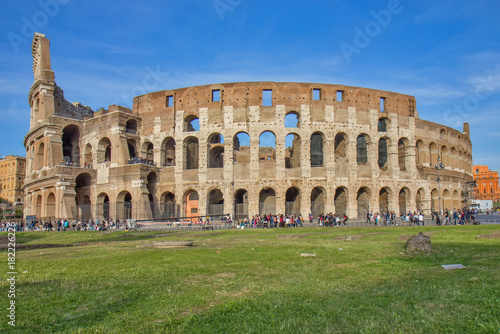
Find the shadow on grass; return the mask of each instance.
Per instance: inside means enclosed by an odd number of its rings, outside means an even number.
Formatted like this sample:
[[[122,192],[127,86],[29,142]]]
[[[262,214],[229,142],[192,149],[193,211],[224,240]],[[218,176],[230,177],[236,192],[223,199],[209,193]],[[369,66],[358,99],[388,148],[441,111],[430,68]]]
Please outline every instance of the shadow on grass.
[[[35,333],[35,332],[44,333],[84,331],[90,328],[98,328],[108,320],[140,310],[140,303],[148,296],[148,292],[142,291],[136,286],[132,286],[101,290],[91,289],[79,289],[76,283],[60,280],[53,280],[43,282],[18,284],[17,290],[26,292],[45,291],[38,300],[30,305],[25,305],[18,314],[20,319],[16,329],[19,331]],[[47,309],[47,313],[40,313],[35,310],[40,307]],[[47,298],[47,290],[53,293],[55,297]],[[56,309],[56,312],[48,311]],[[125,322],[131,320],[127,318]]]

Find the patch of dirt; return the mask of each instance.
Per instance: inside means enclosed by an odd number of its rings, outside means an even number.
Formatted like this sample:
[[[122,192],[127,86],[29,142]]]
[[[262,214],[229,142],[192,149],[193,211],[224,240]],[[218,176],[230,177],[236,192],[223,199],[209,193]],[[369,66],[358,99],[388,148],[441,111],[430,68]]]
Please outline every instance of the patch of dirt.
[[[402,241],[408,241],[410,237],[414,236],[412,235],[403,235],[399,237],[399,240]],[[425,232],[422,234],[428,237],[430,237],[434,234],[439,232],[437,231],[430,231],[429,232]]]
[[[0,236],[0,249],[6,249],[8,244],[8,237],[6,236]]]
[[[496,231],[494,231],[489,234],[485,234],[477,236],[476,240],[477,239],[499,239],[500,237],[500,230]]]
[[[288,234],[286,235],[280,235],[275,238],[279,239],[297,239],[308,236],[310,234]]]
[[[382,232],[375,232],[373,233],[363,234],[355,235],[343,236],[339,236],[332,238],[335,240],[343,240],[347,241],[358,240],[366,236],[370,236],[374,235],[385,234]]]
[[[210,233],[210,232],[208,233],[190,234],[183,234],[183,237],[192,238],[200,237],[205,236],[210,236],[221,235],[225,233],[218,232]]]
[[[225,278],[229,277],[231,278],[235,276],[235,274],[233,273],[229,273],[225,272],[223,273],[219,273],[214,276],[219,277]]]

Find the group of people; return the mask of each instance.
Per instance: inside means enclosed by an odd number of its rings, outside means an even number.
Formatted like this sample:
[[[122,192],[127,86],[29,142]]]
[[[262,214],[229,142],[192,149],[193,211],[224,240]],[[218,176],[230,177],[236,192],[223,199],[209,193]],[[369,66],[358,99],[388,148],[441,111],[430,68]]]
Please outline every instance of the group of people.
[[[318,218],[318,220],[319,226],[324,227],[338,227],[342,226],[342,223],[345,227],[348,218],[346,214],[340,215],[334,214],[331,212],[327,214],[320,214]]]
[[[92,220],[94,219],[84,220],[74,220],[70,221],[66,219],[62,219],[54,221],[39,221],[35,220],[27,223],[21,222],[14,222],[16,231],[81,231],[103,231],[120,229],[124,229],[126,226],[126,222],[110,218],[109,220],[105,219],[99,220],[100,219]],[[6,231],[6,227],[9,222],[0,222],[0,231]]]
[[[399,224],[397,218],[395,211],[386,212],[380,213],[371,211],[366,213],[366,224],[373,224],[376,226],[394,226],[399,225],[403,226],[405,225],[412,226],[416,226],[425,225],[424,215],[423,212],[410,211],[406,213],[401,213],[399,217]]]
[[[296,215],[296,214],[285,215],[281,214],[273,215],[270,214],[266,215],[255,215],[249,220],[246,218],[240,222],[240,228],[267,228],[302,227],[304,220],[301,214]]]
[[[239,225],[239,228],[276,228],[299,227],[303,227],[305,220],[301,214],[281,214],[273,215],[269,214],[267,215],[255,215],[249,221],[246,217]],[[348,218],[345,214],[341,216],[331,213],[326,214],[321,214],[318,218],[318,222],[319,226],[325,227],[346,225]],[[309,224],[312,225],[314,218],[312,214],[308,215]]]
[[[477,209],[454,209],[451,211],[446,208],[441,216],[435,211],[432,212],[432,221],[436,223],[437,226],[444,225],[461,225],[472,224],[477,225],[480,223],[476,219],[477,213],[478,213]]]
[[[155,166],[155,164],[153,160],[141,158],[142,157],[135,157],[128,160],[128,164],[147,164],[145,165]]]

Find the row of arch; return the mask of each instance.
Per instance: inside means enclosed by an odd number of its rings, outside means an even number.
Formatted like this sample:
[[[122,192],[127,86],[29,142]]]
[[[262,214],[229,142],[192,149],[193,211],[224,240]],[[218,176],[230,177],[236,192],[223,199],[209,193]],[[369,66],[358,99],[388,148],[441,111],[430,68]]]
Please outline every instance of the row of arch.
[[[112,158],[112,143],[108,137],[103,137],[99,140],[95,154],[91,144],[87,143],[84,148],[83,162],[80,156],[80,131],[76,125],[68,125],[63,129],[62,142],[63,160],[70,163],[91,165],[94,161],[98,163],[110,162]],[[465,151],[457,150],[453,145],[450,150],[445,144],[440,147],[433,141],[426,146],[422,140],[417,140],[415,148],[415,163],[433,165],[440,161],[447,167],[466,170],[470,169],[471,154]],[[176,140],[172,137],[167,137],[162,141],[160,148],[159,161],[155,161],[155,148],[153,143],[145,140],[138,151],[136,140],[131,138],[127,139],[128,159],[141,158],[161,166],[173,166],[177,163],[176,154]],[[224,164],[225,144],[223,135],[219,133],[211,133],[207,139],[207,168],[222,168]],[[301,136],[295,132],[289,132],[285,138],[285,168],[292,168],[301,167],[301,160],[303,149]],[[200,146],[198,137],[188,136],[183,140],[182,161],[183,169],[199,169]],[[319,167],[324,165],[326,153],[324,149],[326,138],[322,132],[317,131],[312,133],[309,139],[310,153],[309,159],[311,167]],[[250,137],[248,133],[243,131],[235,134],[233,138],[233,163],[250,162]],[[273,131],[268,130],[261,133],[259,137],[259,161],[276,161],[276,136]],[[356,138],[356,163],[361,164],[367,164],[371,145],[370,135],[361,132]],[[339,131],[334,137],[333,150],[335,161],[348,161],[348,135]],[[389,147],[393,144],[391,138],[384,136],[378,139],[377,147],[378,157],[377,162],[381,170],[388,168]],[[401,171],[405,171],[408,166],[408,157],[412,148],[409,141],[406,137],[400,137],[397,143],[398,166]],[[35,157],[35,170],[39,170],[47,165],[46,143],[41,142],[36,149],[32,146],[32,152]],[[135,128],[131,125],[129,132],[135,132]]]
[[[416,160],[417,164],[428,164],[433,166],[439,162],[443,163],[444,165],[455,169],[455,168],[469,170],[471,165],[472,157],[470,153],[457,148],[453,145],[450,150],[447,145],[442,145],[439,147],[435,142],[431,142],[428,144],[424,144],[423,140],[417,140],[416,145]]]
[[[113,200],[105,191],[96,196],[94,206],[91,199],[91,176],[87,173],[82,173],[75,180],[75,199],[73,216],[82,219],[93,217],[106,218],[115,217],[120,219],[133,218],[157,218],[216,216],[233,212],[236,219],[243,219],[252,213],[267,214],[277,214],[277,195],[275,189],[271,187],[263,187],[258,194],[258,202],[254,203],[254,207],[250,207],[251,196],[257,196],[244,188],[236,188],[233,193],[233,208],[225,207],[224,194],[219,188],[211,188],[203,198],[206,199],[205,212],[200,212],[200,197],[196,189],[188,189],[179,199],[174,192],[166,191],[158,196],[157,192],[156,173],[152,172],[148,174],[146,187],[148,192],[146,197],[134,198],[129,190],[121,190]],[[377,190],[373,190],[369,187],[365,186],[353,190],[343,186],[338,186],[328,198],[327,191],[321,186],[314,187],[307,195],[298,187],[291,186],[284,192],[284,214],[297,214],[307,212],[317,216],[329,210],[339,214],[356,213],[358,217],[365,217],[369,211],[382,212],[394,211],[398,213],[403,213],[413,209],[421,211],[444,209],[461,208],[464,194],[457,190],[451,191],[445,188],[440,195],[437,189],[432,189],[429,195],[422,187],[412,194],[407,186],[395,191],[390,187],[383,187]],[[38,217],[42,217],[42,206],[45,205],[44,216],[49,217],[56,217],[56,197],[54,192],[49,192],[43,202],[42,195],[38,194],[34,202],[35,207],[33,213]],[[374,209],[373,204],[378,202],[378,207]],[[327,197],[331,202],[329,206]]]

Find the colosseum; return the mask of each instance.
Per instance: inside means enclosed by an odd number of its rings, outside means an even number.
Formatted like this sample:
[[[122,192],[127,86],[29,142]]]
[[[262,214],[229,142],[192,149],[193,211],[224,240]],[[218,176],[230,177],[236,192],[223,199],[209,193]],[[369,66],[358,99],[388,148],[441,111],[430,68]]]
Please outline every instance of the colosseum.
[[[333,84],[282,82],[243,82],[208,85],[160,91],[134,97],[132,109],[116,105],[95,111],[81,104],[66,101],[51,69],[49,41],[43,34],[35,34],[32,46],[34,82],[29,93],[31,112],[30,129],[24,141],[27,153],[27,167],[25,187],[25,215],[36,215],[38,219],[80,219],[97,218],[138,219],[230,215],[238,220],[256,214],[299,213],[305,216],[331,212],[364,218],[369,211],[393,211],[397,213],[418,210],[428,214],[431,210],[460,208],[464,205],[464,185],[472,179],[472,149],[468,124],[464,123],[463,132],[418,118],[415,97],[392,92]]]

